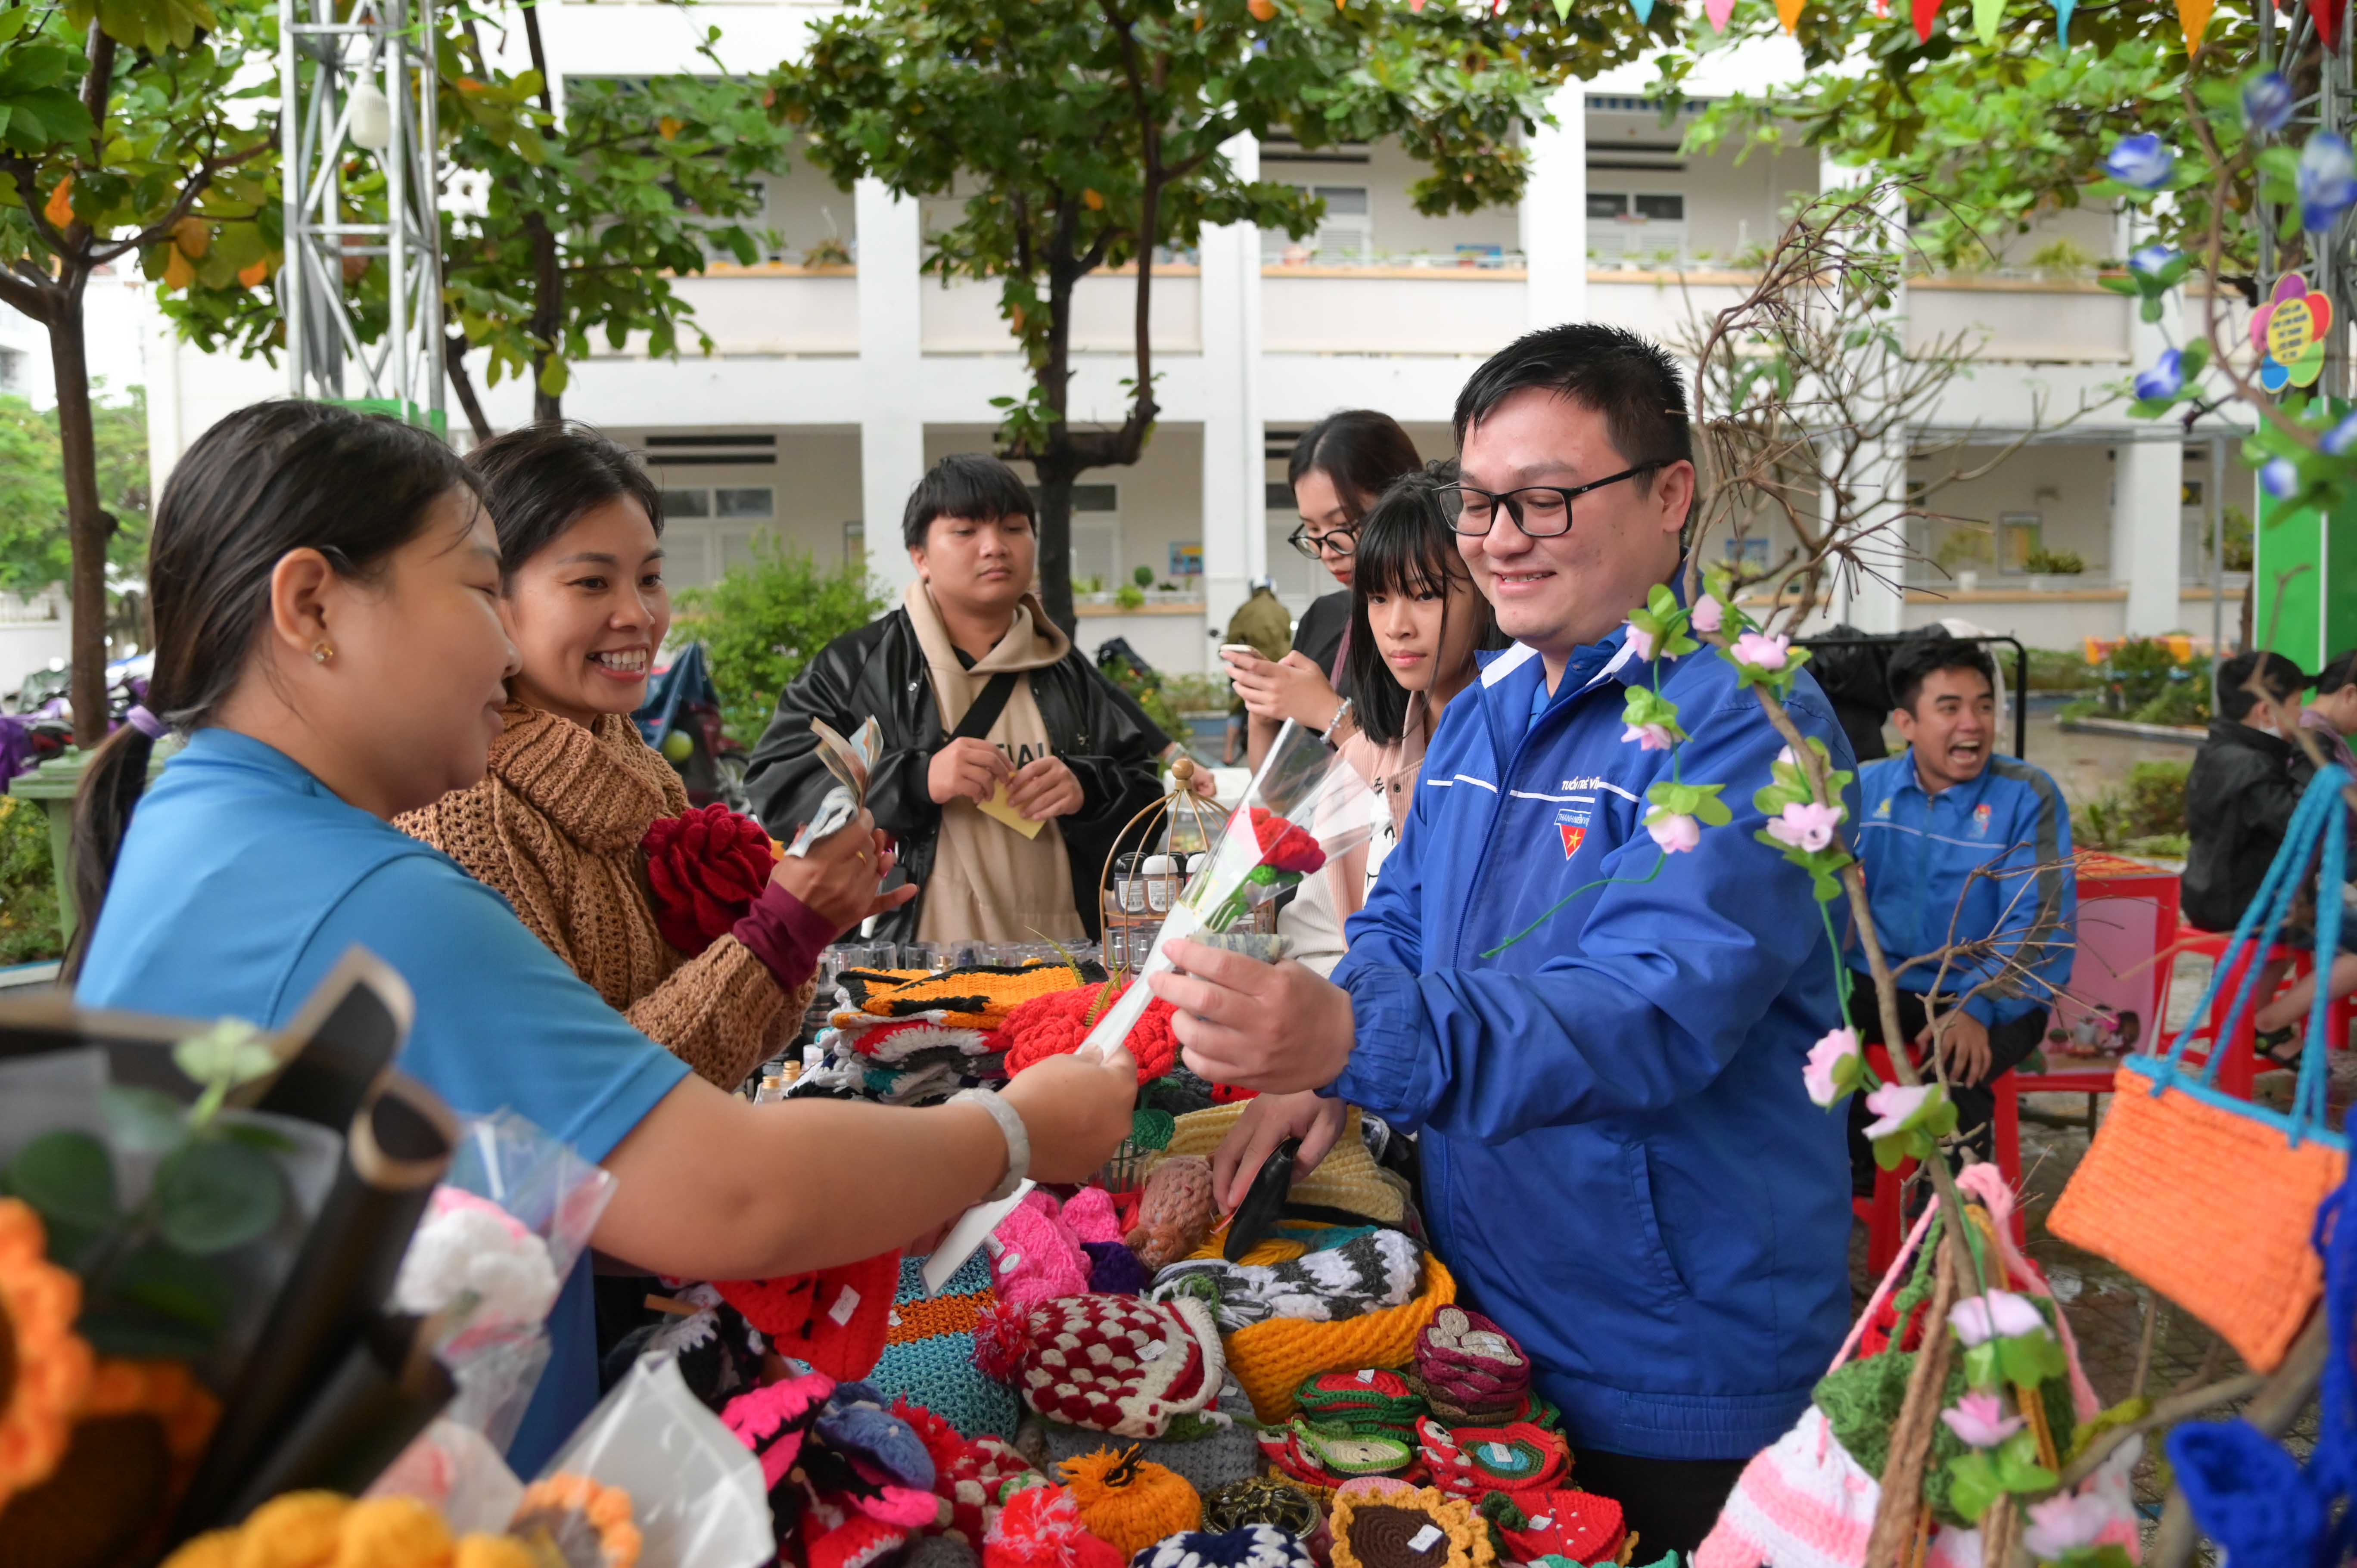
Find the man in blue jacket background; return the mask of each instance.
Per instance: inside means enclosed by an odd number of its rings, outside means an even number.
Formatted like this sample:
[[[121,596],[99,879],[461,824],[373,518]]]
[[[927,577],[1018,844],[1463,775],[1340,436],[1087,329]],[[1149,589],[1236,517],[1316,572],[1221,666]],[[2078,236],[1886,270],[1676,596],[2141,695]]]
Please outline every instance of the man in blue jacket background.
[[[1697,1544],[1746,1460],[1794,1421],[1846,1328],[1848,1197],[1841,1125],[1807,1099],[1801,1070],[1811,1045],[1837,1025],[1836,956],[1805,875],[1752,837],[1764,820],[1750,803],[1784,744],[1731,665],[1712,650],[1650,662],[1628,644],[1624,618],[1678,572],[1696,483],[1681,374],[1660,348],[1613,328],[1576,324],[1527,335],[1476,371],[1455,410],[1462,485],[1451,502],[1461,554],[1515,646],[1491,659],[1433,736],[1409,821],[1329,983],[1291,961],[1269,966],[1189,943],[1171,949],[1183,974],[1154,979],[1195,1069],[1265,1091],[1249,1113],[1244,1176],[1282,1135],[1305,1134],[1305,1155],[1331,1144],[1333,1108],[1348,1101],[1420,1137],[1426,1224],[1466,1297],[1526,1346],[1540,1392],[1563,1409],[1581,1486],[1620,1500],[1648,1554]],[[1692,737],[1676,754],[1684,782],[1719,784],[1736,819],[1682,853],[1665,853],[1642,824],[1648,786],[1672,776],[1672,755],[1622,739],[1625,687],[1657,680]],[[1803,672],[1789,703],[1795,723],[1847,768],[1853,754],[1823,694]]]
[[[1941,635],[1901,641],[1888,666],[1893,721],[1908,748],[1861,771],[1855,848],[1865,866],[1874,926],[1900,990],[1900,1028],[1920,1050],[1935,1036],[1924,999],[1937,985],[1938,1044],[1959,1126],[1989,1158],[1995,1079],[2038,1048],[2056,991],[2068,983],[2072,965],[2075,907],[2069,809],[2051,776],[2024,760],[1996,755],[1995,664],[1982,645]],[[1863,1041],[1881,1042],[1880,1016],[1861,948],[1846,955],[1856,972],[1850,1012]],[[1854,1183],[1870,1192],[1875,1166],[1862,1131],[1870,1116],[1854,1096],[1850,1112]]]

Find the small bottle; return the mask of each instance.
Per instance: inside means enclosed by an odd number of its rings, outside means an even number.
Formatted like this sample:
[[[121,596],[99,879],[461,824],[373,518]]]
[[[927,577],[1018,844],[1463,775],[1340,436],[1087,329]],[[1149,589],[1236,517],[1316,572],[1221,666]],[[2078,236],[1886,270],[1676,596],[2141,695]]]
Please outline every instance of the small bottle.
[[[1146,911],[1155,915],[1167,915],[1171,907],[1178,879],[1177,860],[1172,855],[1157,854],[1146,857],[1143,865]]]
[[[1134,851],[1121,855],[1115,863],[1114,880],[1119,909],[1125,915],[1141,915],[1146,912],[1146,889],[1140,870],[1143,856]]]

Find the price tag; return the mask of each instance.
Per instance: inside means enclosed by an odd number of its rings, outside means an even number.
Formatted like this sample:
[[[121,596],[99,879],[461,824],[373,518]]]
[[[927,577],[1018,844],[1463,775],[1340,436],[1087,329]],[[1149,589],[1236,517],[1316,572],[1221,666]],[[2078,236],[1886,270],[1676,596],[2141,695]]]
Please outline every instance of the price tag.
[[[1410,1551],[1418,1553],[1428,1552],[1444,1539],[1444,1531],[1437,1526],[1427,1523],[1410,1539],[1407,1544]]]
[[[1168,1352],[1169,1347],[1166,1341],[1158,1340],[1149,1341],[1139,1349],[1139,1359],[1143,1361],[1151,1362],[1159,1359]]]
[[[858,1307],[861,1298],[860,1294],[855,1289],[846,1285],[842,1289],[827,1316],[839,1326],[847,1326]]]
[[[1361,1369],[1356,1375],[1358,1382],[1364,1385],[1372,1385],[1375,1380],[1375,1370],[1372,1369]]]

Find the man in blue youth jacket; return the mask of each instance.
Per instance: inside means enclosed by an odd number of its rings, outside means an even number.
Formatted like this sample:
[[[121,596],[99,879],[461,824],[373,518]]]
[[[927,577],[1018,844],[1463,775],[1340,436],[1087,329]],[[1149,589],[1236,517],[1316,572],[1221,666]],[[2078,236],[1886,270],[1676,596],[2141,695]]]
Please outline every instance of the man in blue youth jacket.
[[[1873,923],[1900,989],[1900,1028],[1917,1047],[1929,1047],[1936,1035],[1924,1000],[1937,984],[1937,1039],[1959,1125],[1989,1157],[1995,1078],[2015,1067],[2040,1045],[2056,990],[2071,977],[2075,908],[2069,811],[2052,778],[2026,761],[1995,755],[1995,664],[1982,645],[1941,636],[1901,641],[1888,669],[1894,722],[1909,747],[1862,770],[1856,846],[1866,870]],[[1862,950],[1854,949],[1851,1014],[1863,1041],[1881,1042],[1879,1015]],[[1870,1191],[1874,1165],[1861,1131],[1869,1117],[1855,1096],[1850,1110],[1854,1181]]]
[[[1432,737],[1410,818],[1328,983],[1294,962],[1265,965],[1189,943],[1170,950],[1184,974],[1155,978],[1195,1069],[1265,1091],[1221,1163],[1230,1198],[1279,1137],[1303,1134],[1305,1156],[1329,1147],[1344,1101],[1420,1134],[1426,1224],[1463,1294],[1529,1349],[1539,1391],[1563,1410],[1582,1486],[1620,1500],[1648,1554],[1697,1544],[1745,1461],[1795,1420],[1846,1327],[1848,1197],[1840,1124],[1808,1101],[1802,1070],[1810,1046],[1837,1024],[1835,953],[1804,875],[1752,838],[1763,821],[1750,802],[1783,746],[1757,701],[1713,650],[1650,662],[1627,642],[1625,616],[1676,574],[1695,484],[1681,374],[1660,348],[1615,328],[1577,324],[1531,334],[1495,357],[1468,382],[1456,409],[1462,489],[1450,501],[1460,553],[1515,646],[1491,659]],[[1719,783],[1736,821],[1668,854],[1643,826],[1648,786],[1672,777],[1672,755],[1623,740],[1625,688],[1657,680],[1693,737],[1676,754],[1684,781]],[[1803,673],[1789,703],[1796,723],[1846,768],[1853,755],[1823,694]]]

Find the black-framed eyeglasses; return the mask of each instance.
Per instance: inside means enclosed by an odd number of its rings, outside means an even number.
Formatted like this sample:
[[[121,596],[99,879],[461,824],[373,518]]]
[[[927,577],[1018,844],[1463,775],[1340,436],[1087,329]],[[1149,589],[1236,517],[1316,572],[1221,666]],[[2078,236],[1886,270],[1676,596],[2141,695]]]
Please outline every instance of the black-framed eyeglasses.
[[[1348,557],[1353,554],[1357,537],[1357,524],[1322,533],[1312,533],[1305,525],[1297,527],[1288,537],[1287,542],[1300,554],[1311,560],[1319,560],[1322,553],[1329,550],[1338,556]]]
[[[1501,503],[1518,528],[1529,537],[1555,537],[1569,532],[1573,501],[1577,497],[1667,466],[1676,459],[1655,459],[1578,487],[1526,487],[1499,494],[1460,485],[1443,486],[1434,493],[1443,513],[1458,534],[1484,535],[1492,528],[1498,508]]]

